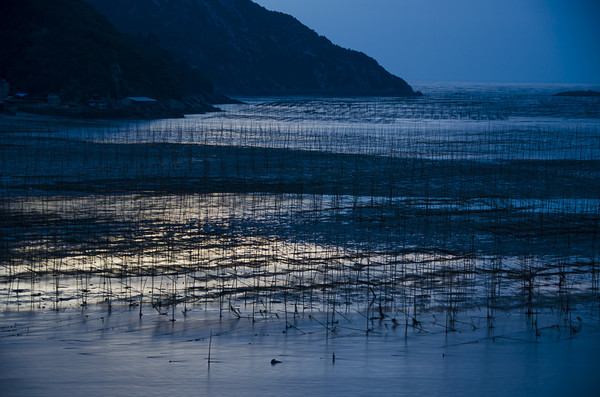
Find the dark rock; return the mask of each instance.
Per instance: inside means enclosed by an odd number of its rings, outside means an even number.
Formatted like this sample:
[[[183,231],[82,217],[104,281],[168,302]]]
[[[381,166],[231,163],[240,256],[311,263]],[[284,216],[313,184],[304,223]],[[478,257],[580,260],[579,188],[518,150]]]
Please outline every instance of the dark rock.
[[[581,90],[577,90],[573,91],[567,91],[558,93],[553,96],[575,97],[600,97],[600,92],[596,91],[588,90],[587,91]]]

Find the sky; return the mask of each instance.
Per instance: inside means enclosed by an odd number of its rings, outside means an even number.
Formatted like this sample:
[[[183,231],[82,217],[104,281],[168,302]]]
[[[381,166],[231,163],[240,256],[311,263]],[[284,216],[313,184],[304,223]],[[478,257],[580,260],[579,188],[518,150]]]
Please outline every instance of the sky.
[[[389,71],[409,81],[572,83],[600,84],[600,0],[253,0],[266,8],[291,14],[301,22],[340,46],[361,51],[374,58]]]

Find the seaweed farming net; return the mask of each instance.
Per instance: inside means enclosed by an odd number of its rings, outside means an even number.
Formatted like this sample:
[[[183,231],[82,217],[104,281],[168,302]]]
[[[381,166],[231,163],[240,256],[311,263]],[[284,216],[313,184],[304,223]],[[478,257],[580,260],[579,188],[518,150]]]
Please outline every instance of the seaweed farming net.
[[[418,100],[321,100],[307,99],[263,100],[236,106],[222,114],[191,117],[183,120],[74,126],[45,122],[4,125],[1,140],[2,175],[0,293],[4,310],[50,309],[97,304],[138,307],[151,305],[163,315],[191,305],[210,305],[236,316],[253,316],[260,311],[361,311],[380,316],[398,312],[415,319],[421,311],[444,310],[450,317],[459,310],[476,307],[489,313],[506,308],[557,305],[566,311],[577,302],[597,302],[600,216],[600,137],[598,133],[598,102],[534,96],[445,96]]]

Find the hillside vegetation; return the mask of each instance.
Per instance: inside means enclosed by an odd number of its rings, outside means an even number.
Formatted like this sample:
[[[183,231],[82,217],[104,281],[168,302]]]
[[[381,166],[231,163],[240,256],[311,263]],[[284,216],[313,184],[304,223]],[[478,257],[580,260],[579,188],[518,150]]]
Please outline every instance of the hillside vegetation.
[[[184,94],[212,92],[212,83],[199,73],[195,74],[185,63],[175,61],[173,56],[159,46],[156,39],[148,36],[126,37],[121,33],[103,16],[83,0],[21,0],[17,2],[3,2],[0,8],[0,40],[2,47],[0,54],[0,76],[10,82],[12,92],[25,92],[36,95],[58,94],[64,99],[81,101],[92,96],[115,99],[127,96],[147,96],[159,99],[181,98]]]
[[[227,94],[258,94],[377,95],[400,96],[416,94],[404,80],[389,73],[373,59],[362,53],[339,47],[302,24],[292,16],[268,10],[249,0],[87,0],[110,19],[119,30],[131,34],[152,34],[157,36],[162,44],[177,57],[202,70],[215,84],[216,88]]]

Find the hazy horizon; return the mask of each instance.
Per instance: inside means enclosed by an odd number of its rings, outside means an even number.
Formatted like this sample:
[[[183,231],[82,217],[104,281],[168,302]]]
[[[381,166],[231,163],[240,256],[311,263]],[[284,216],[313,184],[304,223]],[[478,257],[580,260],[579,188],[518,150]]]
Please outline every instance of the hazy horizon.
[[[600,23],[600,2],[592,0],[575,0],[567,3],[559,0],[533,0],[525,2],[514,0],[493,0],[482,2],[475,0],[457,0],[451,3],[443,0],[378,0],[369,2],[362,0],[330,0],[326,2],[314,0],[253,0],[268,9],[291,14],[301,22],[340,46],[364,52],[375,59],[390,72],[410,82],[460,82],[582,84],[600,85]]]

